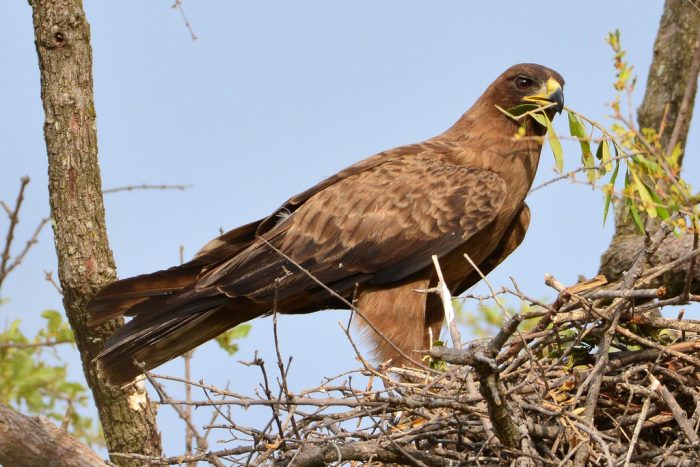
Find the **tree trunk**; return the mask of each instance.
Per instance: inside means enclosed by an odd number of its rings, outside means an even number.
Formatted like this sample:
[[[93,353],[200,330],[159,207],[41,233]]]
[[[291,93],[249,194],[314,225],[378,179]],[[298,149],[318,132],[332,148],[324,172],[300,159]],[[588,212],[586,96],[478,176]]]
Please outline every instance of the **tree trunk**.
[[[105,466],[105,462],[92,450],[72,437],[65,431],[60,429],[43,417],[30,417],[23,415],[0,403],[0,465],[10,466],[39,467],[51,466],[56,467],[82,467]]]
[[[106,233],[98,158],[95,113],[93,98],[92,57],[89,26],[80,0],[30,0],[41,76],[41,95],[45,114],[44,135],[47,148],[51,215],[58,261],[58,273],[63,293],[63,303],[81,355],[85,376],[97,406],[108,448],[112,452],[137,453],[147,455],[160,455],[161,447],[153,410],[143,385],[132,385],[125,389],[109,387],[99,379],[92,361],[102,348],[104,340],[123,322],[117,320],[95,329],[86,327],[85,304],[99,289],[116,279],[115,266]],[[123,460],[114,459],[116,463],[124,464]]]
[[[663,129],[662,142],[669,150],[677,144],[685,148],[697,87],[698,73],[700,69],[700,13],[692,3],[686,0],[666,0],[653,50],[653,59],[649,72],[644,100],[638,110],[638,120],[640,128]],[[616,229],[608,250],[602,255],[600,272],[610,280],[620,279],[624,271],[628,270],[637,255],[643,249],[643,240],[625,212],[624,203],[619,203],[615,212]],[[693,245],[692,235],[671,236],[663,243],[651,261],[652,265],[669,262],[689,252]],[[688,266],[687,262],[679,269],[660,277],[652,287],[664,285],[669,289],[668,296],[672,296],[682,290]],[[700,261],[695,270],[692,293],[700,293]]]

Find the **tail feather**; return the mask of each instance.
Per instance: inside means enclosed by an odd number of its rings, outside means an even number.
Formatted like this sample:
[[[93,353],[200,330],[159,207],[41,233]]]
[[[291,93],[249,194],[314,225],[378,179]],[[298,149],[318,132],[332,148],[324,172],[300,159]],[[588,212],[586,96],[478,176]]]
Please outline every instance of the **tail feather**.
[[[168,297],[194,282],[201,268],[185,268],[180,266],[160,271],[154,273],[137,276],[114,282],[101,290],[89,303],[87,309],[90,314],[88,325],[95,326],[114,318],[125,314],[129,315],[130,309],[149,299]]]
[[[90,317],[87,325],[94,326],[122,315],[133,316],[138,314],[137,306],[147,309],[152,309],[163,302],[163,297],[167,298],[179,292],[194,283],[202,272],[234,257],[253,242],[257,228],[261,221],[255,221],[225,233],[210,242],[189,262],[172,268],[117,281],[109,285],[96,294],[87,307]]]
[[[237,325],[265,313],[266,307],[244,298],[229,298],[213,287],[195,289],[198,278],[205,272],[236,256],[253,242],[260,220],[228,232],[209,242],[190,262],[171,268],[114,282],[100,291],[86,306],[90,316],[88,325],[94,326],[116,317],[124,315],[134,317],[127,324],[116,331],[106,342],[105,348],[95,359],[98,370],[110,384],[126,384],[142,373],[184,353]]]
[[[137,316],[108,339],[105,348],[95,359],[99,373],[112,385],[122,385],[128,383],[141,374],[193,349],[198,346],[237,325],[254,318],[263,313],[245,306],[237,307],[235,301],[222,304],[220,298],[213,298],[209,304],[209,309],[200,312],[161,314],[155,318],[146,314]],[[198,307],[204,307],[205,303],[200,303]]]

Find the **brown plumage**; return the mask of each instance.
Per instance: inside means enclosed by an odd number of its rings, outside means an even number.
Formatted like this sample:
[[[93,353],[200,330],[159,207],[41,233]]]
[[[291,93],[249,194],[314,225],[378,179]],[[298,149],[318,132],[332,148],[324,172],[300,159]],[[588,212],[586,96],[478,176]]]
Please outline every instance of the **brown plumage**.
[[[523,201],[534,177],[539,159],[544,128],[531,119],[524,122],[526,137],[514,138],[519,125],[495,107],[508,108],[533,100],[551,102],[550,117],[563,106],[563,80],[557,72],[539,65],[523,64],[511,67],[489,86],[475,104],[447,131],[425,142],[388,150],[357,163],[287,201],[270,216],[228,232],[208,243],[191,262],[165,270],[118,281],[101,290],[88,306],[93,326],[122,314],[134,318],[107,340],[105,349],[97,358],[98,369],[111,384],[126,383],[142,372],[136,362],[149,369],[174,358],[234,326],[277,309],[281,313],[304,313],[345,306],[274,249],[278,249],[347,300],[354,300],[367,319],[393,342],[393,346],[364,324],[380,359],[393,358],[395,364],[407,363],[394,346],[413,359],[418,358],[414,351],[426,347],[429,327],[437,337],[443,316],[436,298],[412,291],[435,285],[431,255],[438,255],[451,293],[460,294],[480,279],[462,256],[467,252],[485,274],[492,270],[522,242],[531,214]]]

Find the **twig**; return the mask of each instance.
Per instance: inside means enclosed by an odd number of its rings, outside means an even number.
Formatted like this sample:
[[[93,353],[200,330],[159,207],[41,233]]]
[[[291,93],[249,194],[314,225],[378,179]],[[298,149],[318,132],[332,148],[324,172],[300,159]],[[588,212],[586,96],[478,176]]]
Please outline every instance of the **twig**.
[[[12,210],[4,201],[0,200],[0,204],[6,213],[9,219],[10,218],[12,217]]]
[[[59,284],[54,280],[53,276],[53,272],[51,271],[44,270],[45,280],[51,284],[60,295],[63,295],[63,292]]]
[[[207,452],[206,460],[211,464],[217,467],[224,467],[223,463],[219,460],[218,456],[213,453],[209,452],[208,443],[199,433],[197,429],[194,425],[191,419],[181,405],[187,406],[191,404],[185,404],[171,403],[172,399],[167,394],[163,386],[159,383],[147,372],[143,373],[159,395],[161,404],[165,404],[169,405],[175,410],[179,417],[184,421],[195,437],[198,449],[203,452]]]
[[[690,297],[690,293],[695,275],[695,269],[697,258],[697,256],[693,256],[690,261],[688,267],[681,296],[687,301]],[[693,217],[693,244],[692,251],[698,250],[700,233],[700,224],[697,217]],[[700,44],[697,49],[700,50]]]
[[[24,247],[20,253],[14,257],[13,261],[6,269],[4,277],[6,277],[13,270],[18,266],[19,266],[33,245],[37,243],[39,235],[46,224],[48,223],[49,219],[44,217],[39,223],[35,230],[31,236],[26,242]],[[0,287],[2,283],[2,279],[0,279]]]
[[[644,289],[612,290],[600,290],[594,291],[588,294],[584,294],[585,298],[589,300],[610,299],[616,298],[637,299],[648,299],[661,298],[666,295],[667,291],[664,286],[657,289]]]
[[[273,335],[278,367],[280,373],[281,383],[281,389],[284,393],[287,400],[289,400],[291,395],[288,387],[286,375],[291,365],[292,359],[290,355],[286,368],[283,361],[279,345],[279,339],[277,323],[277,318],[278,314],[277,310],[278,296],[278,290],[279,280],[275,279],[275,294],[273,308]],[[297,439],[301,439],[293,414],[295,408],[292,406],[287,406],[287,410],[290,415],[289,419],[290,419],[294,433]],[[281,438],[283,439],[283,433],[280,433]]]
[[[666,387],[662,384],[650,373],[649,376],[654,388],[662,397],[671,411],[676,421],[686,437],[691,444],[698,444],[700,440],[697,434],[689,423],[686,414],[673,396]]]
[[[178,184],[174,185],[170,185],[164,184],[160,185],[144,184],[138,185],[131,185],[112,188],[107,189],[103,190],[103,194],[108,194],[126,191],[143,190],[178,190],[183,191],[192,187],[192,185],[182,185]]]
[[[110,455],[120,458],[137,460],[146,462],[155,465],[179,465],[185,463],[195,463],[199,461],[207,461],[210,456],[221,457],[247,453],[265,449],[264,447],[258,449],[250,446],[242,446],[235,448],[198,454],[190,456],[159,457],[128,453],[111,452]]]
[[[680,265],[691,260],[700,255],[700,248],[697,248],[671,262],[651,268],[635,283],[635,287],[644,287],[651,283],[652,280],[664,274],[669,271],[676,269]]]
[[[199,38],[195,34],[190,24],[182,6],[182,0],[175,0],[171,8],[179,10],[193,41],[195,41]]]
[[[700,360],[668,347],[665,347],[650,340],[637,335],[622,326],[616,325],[615,328],[615,332],[635,341],[645,346],[653,348],[661,352],[678,358],[700,369]]]
[[[0,350],[5,349],[26,349],[44,347],[53,347],[58,346],[64,344],[71,344],[74,342],[71,340],[51,340],[47,341],[30,343],[0,342]]]
[[[5,244],[0,256],[0,286],[1,286],[8,273],[8,263],[10,259],[10,252],[14,236],[14,232],[16,227],[19,222],[19,214],[24,198],[24,191],[30,180],[26,175],[20,179],[20,188],[16,200],[14,209],[10,210],[8,214],[10,221],[5,239]]]
[[[651,400],[650,397],[646,397],[643,403],[632,437],[630,441],[628,450],[625,459],[624,467],[628,467],[633,453],[638,442],[639,436],[647,416],[649,409]],[[651,389],[656,391],[656,385],[658,381],[652,383]]]
[[[451,337],[454,348],[461,349],[461,336],[456,324],[454,309],[452,305],[452,296],[445,281],[438,259],[437,255],[432,255],[432,260],[438,277],[437,292],[442,302],[445,317]]]
[[[591,167],[581,166],[577,168],[548,180],[533,188],[528,192],[528,195],[545,187],[562,180],[569,179],[578,173],[586,171],[594,171],[599,169],[595,167]],[[611,158],[609,162],[613,162],[631,158],[639,154],[623,154]],[[592,185],[588,182],[585,182],[584,185]],[[579,137],[574,139],[579,140]]]
[[[193,451],[192,452],[194,433],[190,427],[192,420],[192,406],[188,404],[184,409],[184,414],[186,418],[185,427],[185,456],[191,456]],[[184,378],[189,381],[191,378],[191,363],[194,351],[190,351],[183,354],[184,368]],[[185,397],[186,401],[190,402],[192,401],[191,392],[191,385],[187,384],[185,386]],[[195,463],[192,462],[188,463],[188,467],[196,467]]]

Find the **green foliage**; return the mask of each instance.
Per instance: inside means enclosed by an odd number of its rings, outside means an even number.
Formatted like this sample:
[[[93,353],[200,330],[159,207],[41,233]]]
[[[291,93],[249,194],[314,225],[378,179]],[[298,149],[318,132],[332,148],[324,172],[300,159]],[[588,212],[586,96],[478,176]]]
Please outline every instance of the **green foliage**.
[[[585,143],[598,142],[597,157],[600,166],[588,172],[593,174],[592,183],[607,174],[612,166],[611,147],[615,153],[615,170],[603,189],[605,196],[604,221],[607,216],[609,204],[616,199],[624,200],[628,214],[640,232],[645,231],[641,213],[645,213],[648,217],[666,220],[675,212],[682,214],[675,227],[680,230],[692,228],[697,219],[698,213],[690,185],[679,177],[681,167],[679,162],[682,149],[678,145],[670,150],[662,146],[660,133],[654,128],[637,129],[632,118],[623,114],[621,102],[624,93],[629,103],[636,83],[632,67],[624,60],[625,52],[621,45],[619,30],[609,34],[608,41],[614,53],[614,64],[616,72],[616,80],[613,85],[618,94],[611,104],[613,122],[609,129],[568,108],[570,122],[577,119],[582,124],[572,126],[570,133],[580,141],[583,149]],[[623,188],[615,194],[619,164],[625,165],[625,174]]]
[[[613,86],[618,92],[629,88],[633,88],[636,83],[636,77],[633,77],[633,69],[624,58],[627,52],[621,47],[620,33],[619,29],[608,34],[607,41],[614,53],[614,64],[616,71],[616,81]]]
[[[564,366],[570,369],[580,368],[585,371],[589,370],[596,349],[599,343],[599,336],[591,333],[583,333],[578,329],[568,329],[558,332],[559,339],[541,350],[538,356],[552,359],[561,358]],[[664,346],[672,344],[677,338],[670,329],[657,329],[649,326],[626,323],[621,325],[640,337],[646,338]],[[636,351],[645,349],[637,342],[626,338],[619,334],[615,334],[611,347],[612,352],[623,351]],[[551,324],[548,329],[553,330]]]
[[[476,338],[481,338],[493,336],[504,323],[506,318],[504,314],[503,310],[507,311],[508,316],[513,316],[517,314],[523,314],[542,310],[539,307],[520,302],[518,308],[503,303],[497,304],[487,304],[482,302],[474,309],[467,307],[467,302],[458,299],[454,299],[453,304],[458,322],[467,327],[471,335]],[[522,333],[531,330],[537,323],[538,319],[527,319],[522,322],[518,328]]]
[[[629,109],[623,111],[621,102],[624,95],[630,107],[636,82],[632,67],[625,59],[626,54],[621,45],[619,30],[608,34],[607,40],[614,53],[615,80],[613,86],[617,93],[615,99],[611,104],[613,122],[608,128],[566,106],[570,136],[577,140],[580,146],[582,167],[569,174],[584,171],[590,184],[594,186],[607,175],[612,174],[602,187],[605,198],[603,222],[607,219],[610,204],[621,201],[625,204],[627,213],[640,233],[645,233],[643,215],[653,219],[668,220],[673,214],[678,213],[674,226],[677,232],[692,230],[697,225],[700,214],[697,196],[693,196],[691,186],[680,177],[682,148],[678,145],[672,148],[663,147],[661,133],[664,129],[644,128],[638,129]],[[502,111],[517,121],[530,117],[547,128],[547,139],[554,155],[556,167],[560,173],[563,169],[563,152],[561,142],[544,110],[553,104],[544,103],[539,107],[528,104]],[[624,168],[624,183],[618,188],[618,175],[621,164]],[[524,132],[520,131],[514,137],[522,137]],[[593,157],[593,146],[598,146]]]
[[[425,355],[422,359],[428,366],[430,368],[439,371],[444,371],[447,369],[447,365],[445,361],[431,357],[430,355]],[[432,343],[432,347],[446,347],[447,343],[441,340],[437,340]]]
[[[25,414],[44,416],[65,427],[75,436],[91,444],[103,444],[102,435],[94,428],[92,419],[80,414],[79,407],[85,407],[89,400],[88,391],[82,384],[68,381],[66,373],[66,364],[61,362],[55,350],[56,345],[73,345],[73,336],[72,331],[59,312],[54,310],[47,310],[41,313],[47,324],[35,336],[29,337],[22,332],[19,320],[12,321],[0,333],[0,402],[14,407]]]
[[[218,345],[230,355],[234,355],[239,350],[238,345],[233,341],[245,338],[249,333],[252,325],[243,324],[227,331],[220,335],[215,339]]]

